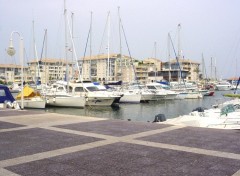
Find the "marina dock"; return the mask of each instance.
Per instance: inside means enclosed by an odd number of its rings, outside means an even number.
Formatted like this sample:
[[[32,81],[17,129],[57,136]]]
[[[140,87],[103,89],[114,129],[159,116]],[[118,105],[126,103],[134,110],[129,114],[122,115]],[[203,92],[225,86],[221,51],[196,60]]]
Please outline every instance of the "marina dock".
[[[185,175],[194,176],[198,175],[207,176],[236,176],[240,175],[240,136],[238,130],[225,130],[178,126],[171,125],[108,119],[70,115],[51,113],[39,111],[19,110],[1,109],[0,114],[0,176],[82,176],[86,175],[91,176],[126,175],[137,176],[164,176],[180,176]]]

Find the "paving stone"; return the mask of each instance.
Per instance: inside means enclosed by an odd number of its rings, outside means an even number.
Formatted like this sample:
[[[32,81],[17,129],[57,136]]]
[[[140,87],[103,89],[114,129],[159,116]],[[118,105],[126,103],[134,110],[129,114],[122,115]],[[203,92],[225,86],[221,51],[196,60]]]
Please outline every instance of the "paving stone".
[[[33,128],[35,129],[28,129],[15,131],[5,132],[0,133],[0,144],[1,148],[0,153],[0,160],[3,160],[17,157],[27,155],[58,149],[78,145],[84,144],[96,141],[103,140],[98,138],[82,136],[78,135],[59,132],[43,129],[37,128]]]
[[[189,176],[195,175],[210,176],[229,176],[235,173],[240,167],[240,161],[236,160],[217,157],[210,156],[178,151],[173,150],[156,148],[132,144],[120,143],[113,144],[104,146],[82,151],[55,157],[9,167],[5,168],[18,174],[27,176],[34,175],[39,175],[38,172],[47,173],[56,173],[60,175],[110,175],[122,176],[125,175],[144,175],[149,176],[153,175],[156,176],[161,175],[182,176],[180,175]],[[141,150],[147,153],[145,156],[136,153]],[[120,150],[119,152],[118,147],[125,147],[129,150]],[[132,154],[130,149],[135,150]]]
[[[170,131],[163,133],[140,138],[137,139],[141,140],[154,142],[163,143],[177,145],[191,147],[217,151],[228,152],[239,154],[240,154],[240,131],[238,130],[225,130],[213,129],[201,128],[188,127],[184,128]]]
[[[43,110],[30,110],[32,111],[26,110],[13,110],[9,109],[9,110],[0,111],[0,117],[15,116],[30,115],[40,114],[47,113]]]
[[[123,136],[151,130],[159,129],[167,127],[171,126],[170,125],[158,124],[147,123],[139,122],[132,122],[120,120],[105,120],[103,121],[88,122],[65,125],[57,126],[55,127],[61,128],[74,130],[79,131],[97,133],[106,135],[110,135],[119,137]]]
[[[25,127],[22,125],[20,125],[12,123],[4,122],[0,121],[0,130],[3,129],[8,129],[20,127]]]

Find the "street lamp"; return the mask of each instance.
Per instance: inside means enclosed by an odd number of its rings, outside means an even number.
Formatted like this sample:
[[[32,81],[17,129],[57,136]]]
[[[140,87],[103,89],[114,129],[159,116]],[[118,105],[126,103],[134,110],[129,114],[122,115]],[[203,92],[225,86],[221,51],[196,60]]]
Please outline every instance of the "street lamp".
[[[15,31],[14,30],[11,34],[10,39],[10,44],[7,50],[8,55],[13,56],[16,52],[13,46],[13,39],[12,41],[13,34],[18,34],[19,38],[20,38],[19,45],[19,57],[21,64],[21,109],[24,109],[23,98],[23,63],[24,53],[23,38],[20,34],[19,32]]]

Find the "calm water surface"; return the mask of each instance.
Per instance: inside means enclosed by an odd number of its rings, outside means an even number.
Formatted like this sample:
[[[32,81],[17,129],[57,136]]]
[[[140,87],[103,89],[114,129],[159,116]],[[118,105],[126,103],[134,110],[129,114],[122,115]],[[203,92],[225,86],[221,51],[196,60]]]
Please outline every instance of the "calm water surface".
[[[230,92],[222,91],[216,91],[214,96],[209,97],[205,97],[202,99],[193,99],[177,100],[157,101],[153,101],[148,103],[132,104],[121,104],[111,107],[86,107],[82,109],[72,108],[67,108],[47,107],[46,111],[51,112],[63,114],[77,115],[82,116],[87,116],[103,118],[128,120],[129,118],[133,121],[143,121],[147,122],[148,121],[152,122],[157,114],[165,114],[166,118],[172,118],[177,117],[181,115],[189,114],[194,108],[200,107],[211,108],[211,105],[221,103],[230,99],[231,98],[223,97],[223,94]]]

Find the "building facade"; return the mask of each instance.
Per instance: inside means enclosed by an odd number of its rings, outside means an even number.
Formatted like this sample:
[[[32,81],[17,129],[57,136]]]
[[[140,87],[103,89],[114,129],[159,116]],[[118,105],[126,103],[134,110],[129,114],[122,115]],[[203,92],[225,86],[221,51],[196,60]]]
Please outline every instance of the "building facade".
[[[163,62],[162,64],[162,68],[161,73],[163,77],[163,79],[170,81],[178,81],[181,79],[183,79],[187,81],[198,81],[199,79],[199,74],[200,70],[199,69],[200,63],[192,61],[188,59],[179,59],[179,62],[176,61],[176,59],[174,59],[169,62]]]
[[[21,65],[9,64],[0,64],[0,74],[1,80],[4,80],[8,83],[19,82],[21,82]],[[24,79],[26,82],[29,78],[27,74],[25,74],[27,71],[27,67],[23,67],[23,73]]]
[[[72,63],[62,59],[40,59],[42,60],[37,62],[36,60],[27,63],[28,65],[28,73],[31,75],[33,83],[34,82],[36,82],[40,80],[42,84],[43,83],[45,84],[47,83],[54,82],[58,80],[63,80],[72,79],[73,77],[77,77],[76,72],[75,65]]]
[[[101,55],[99,55],[88,57],[83,58],[79,60],[79,65],[81,69],[81,77],[85,80],[101,81],[103,82],[116,81],[131,82],[135,80],[135,73],[134,69],[133,64],[136,61],[127,56],[118,54],[110,54],[109,56],[105,54]]]

